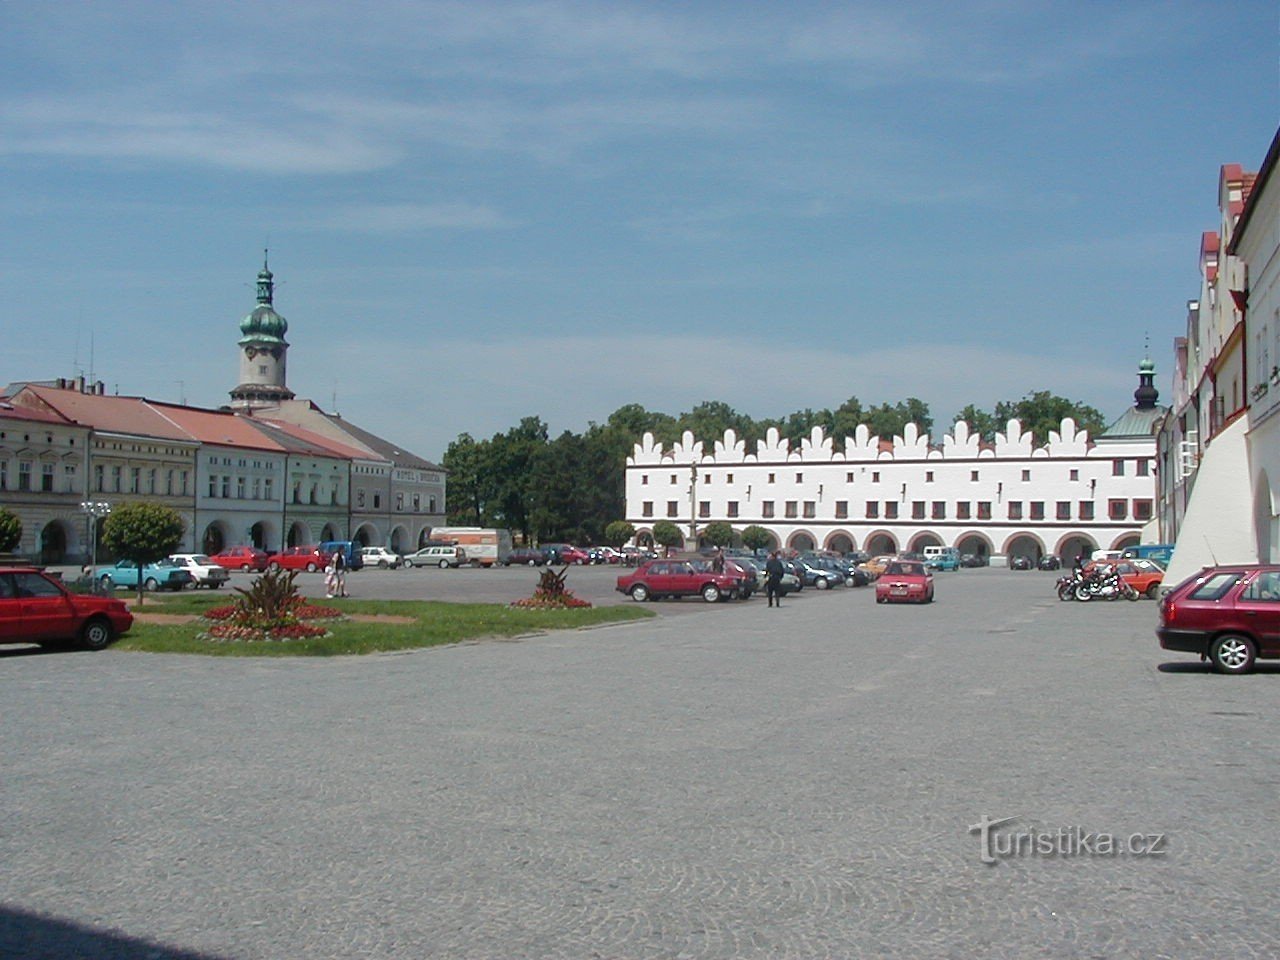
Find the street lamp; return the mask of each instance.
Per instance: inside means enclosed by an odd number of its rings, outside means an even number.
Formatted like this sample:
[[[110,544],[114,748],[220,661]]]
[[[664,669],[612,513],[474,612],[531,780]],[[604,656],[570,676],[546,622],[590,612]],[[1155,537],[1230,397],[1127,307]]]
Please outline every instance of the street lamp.
[[[696,461],[691,465],[690,500],[691,514],[690,525],[691,549],[697,550],[697,523],[696,486],[698,474],[698,465]]]
[[[104,501],[82,501],[79,505],[80,511],[86,515],[89,531],[89,562],[91,566],[96,566],[97,525],[98,520],[109,515],[112,510],[111,503]]]

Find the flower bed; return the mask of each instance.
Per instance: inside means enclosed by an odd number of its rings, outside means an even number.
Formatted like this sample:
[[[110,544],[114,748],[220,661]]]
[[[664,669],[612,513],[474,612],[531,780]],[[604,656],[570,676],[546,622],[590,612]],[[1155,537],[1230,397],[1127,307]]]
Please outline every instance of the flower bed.
[[[509,606],[527,609],[546,609],[591,608],[591,603],[576,597],[564,586],[568,568],[558,574],[549,568],[540,575],[539,583],[531,597],[513,601]]]
[[[200,633],[198,638],[218,642],[263,642],[282,641],[329,636],[331,632],[324,627],[306,623],[299,622],[270,628],[259,628],[226,623],[220,623],[210,626],[208,630]]]
[[[210,625],[199,635],[200,639],[218,642],[274,642],[330,636],[332,632],[312,621],[346,619],[340,609],[313,604],[297,593],[293,583],[295,574],[270,571],[254,581],[249,590],[236,588],[241,597],[234,604],[212,608],[204,613],[204,621]]]

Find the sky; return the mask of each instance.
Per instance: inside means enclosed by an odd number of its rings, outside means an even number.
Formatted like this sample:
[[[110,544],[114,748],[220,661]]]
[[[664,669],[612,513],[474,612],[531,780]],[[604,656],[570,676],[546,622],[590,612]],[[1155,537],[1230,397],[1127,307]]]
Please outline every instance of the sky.
[[[254,305],[254,280],[269,246],[278,310],[288,321],[290,389],[437,463],[459,433],[486,438],[536,414],[555,434],[581,431],[629,402],[674,415],[708,399],[760,418],[838,405],[854,394],[866,405],[919,396],[944,427],[957,410],[1048,389],[1119,416],[1129,404],[1147,339],[1167,396],[1172,345],[1199,290],[1199,234],[1218,228],[1217,171],[1231,161],[1256,171],[1280,122],[1280,12],[1266,2],[678,2],[116,2],[0,3],[0,157],[2,382],[91,374],[113,392],[218,407],[238,380],[238,322]]]

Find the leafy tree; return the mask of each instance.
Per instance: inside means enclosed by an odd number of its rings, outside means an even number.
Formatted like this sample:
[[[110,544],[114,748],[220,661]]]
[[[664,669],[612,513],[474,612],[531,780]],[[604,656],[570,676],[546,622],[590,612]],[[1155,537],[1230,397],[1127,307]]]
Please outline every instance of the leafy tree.
[[[772,536],[766,528],[758,525],[750,525],[742,531],[742,542],[748,548],[754,550],[762,549],[770,545],[773,540]]]
[[[933,422],[928,405],[915,397],[893,404],[883,403],[866,411],[866,419],[871,433],[885,439],[903,435],[907,423],[915,422],[923,435],[932,431]]]
[[[724,521],[716,521],[707,525],[703,531],[704,538],[711,544],[718,547],[731,546],[734,535],[732,526]]]
[[[683,537],[678,527],[668,520],[660,520],[653,526],[653,539],[657,544],[667,549],[683,543]]]
[[[969,426],[971,435],[976,435],[986,442],[993,442],[995,434],[1005,426],[998,422],[993,414],[976,408],[973,404],[969,404],[956,414],[953,420],[953,424],[960,421],[965,421]]]
[[[738,436],[746,436],[752,432],[754,424],[750,417],[738,413],[726,403],[719,401],[704,401],[678,418],[678,427],[681,432],[688,430],[692,432],[695,438],[704,442],[708,447],[718,440],[722,440],[726,429],[733,429]]]
[[[21,540],[23,527],[18,517],[9,510],[0,508],[0,553],[8,553],[17,547]]]
[[[143,566],[156,562],[174,551],[181,541],[185,528],[183,520],[177,512],[161,504],[149,502],[128,503],[116,509],[106,519],[103,530],[103,543],[115,556],[134,562],[138,568],[138,603],[142,602],[144,590]]]
[[[825,409],[817,411],[807,408],[803,410],[791,413],[780,426],[780,433],[785,436],[793,447],[799,446],[800,441],[810,436],[814,426],[819,426],[829,432],[832,426],[833,418],[831,411]]]
[[[482,486],[489,478],[481,476],[488,471],[483,464],[484,450],[468,433],[462,433],[447,448],[442,464],[448,472],[446,515],[450,524],[477,526],[482,525],[484,502]]]
[[[1047,442],[1050,431],[1060,431],[1062,418],[1071,417],[1079,428],[1087,430],[1094,437],[1106,429],[1106,422],[1102,413],[1095,408],[1045,391],[1038,391],[1028,394],[1018,401],[1002,401],[995,406],[994,417],[1001,431],[1009,419],[1018,419],[1024,432],[1034,433],[1037,443]]]
[[[605,528],[604,539],[607,544],[616,548],[620,548],[635,536],[635,527],[627,521],[617,520],[609,523]]]
[[[831,426],[831,435],[841,440],[846,437],[853,437],[857,427],[864,421],[865,415],[861,403],[856,396],[852,396],[833,412]]]

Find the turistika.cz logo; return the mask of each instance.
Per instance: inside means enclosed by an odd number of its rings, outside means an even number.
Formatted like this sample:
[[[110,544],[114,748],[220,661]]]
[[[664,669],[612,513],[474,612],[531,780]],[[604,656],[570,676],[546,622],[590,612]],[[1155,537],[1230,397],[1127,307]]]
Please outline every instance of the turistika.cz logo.
[[[999,829],[1019,819],[1015,817],[992,819],[985,813],[978,823],[970,825],[967,832],[979,834],[980,855],[983,863],[996,864],[1002,860],[1021,857],[1048,858],[1102,857],[1117,858],[1160,857],[1167,853],[1166,835],[1162,833],[1136,833],[1125,835],[1086,830],[1079,826],[1060,827],[1056,830],[1005,830]]]

